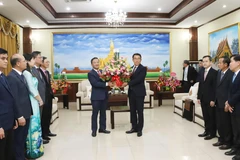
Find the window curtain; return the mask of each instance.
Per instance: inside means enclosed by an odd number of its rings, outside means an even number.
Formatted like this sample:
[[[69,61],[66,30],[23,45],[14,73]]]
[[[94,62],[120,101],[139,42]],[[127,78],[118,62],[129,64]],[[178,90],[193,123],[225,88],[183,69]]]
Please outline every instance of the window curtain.
[[[6,75],[10,72],[12,68],[10,62],[10,58],[13,54],[18,53],[20,47],[19,34],[19,26],[15,24],[9,20],[1,16],[0,17],[0,48],[2,48],[8,51],[8,58],[9,56],[8,62],[8,66],[4,73]]]

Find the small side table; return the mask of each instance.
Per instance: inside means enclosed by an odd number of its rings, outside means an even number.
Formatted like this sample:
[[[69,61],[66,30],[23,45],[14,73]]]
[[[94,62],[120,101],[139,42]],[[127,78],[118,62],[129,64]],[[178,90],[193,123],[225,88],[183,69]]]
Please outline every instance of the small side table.
[[[111,107],[110,108],[110,113],[111,125],[111,129],[114,129],[115,127],[115,117],[114,115],[117,111],[118,113],[121,112],[130,112],[130,108],[127,106],[113,106]]]
[[[65,108],[69,109],[69,103],[68,94],[54,94],[54,97],[62,97],[63,103],[63,108]]]

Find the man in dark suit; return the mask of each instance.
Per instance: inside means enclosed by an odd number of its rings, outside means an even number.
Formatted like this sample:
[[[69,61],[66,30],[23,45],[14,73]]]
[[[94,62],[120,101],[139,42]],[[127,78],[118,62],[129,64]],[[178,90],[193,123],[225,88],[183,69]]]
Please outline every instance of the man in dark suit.
[[[42,128],[44,136],[45,137],[49,136],[50,137],[54,137],[57,135],[53,133],[52,134],[50,130],[50,126],[52,115],[52,103],[53,97],[54,99],[53,92],[51,86],[51,78],[49,72],[47,70],[49,67],[50,62],[49,61],[46,57],[42,57],[42,62],[40,72],[45,82],[46,86],[45,98],[45,102],[42,113],[43,118],[42,119]]]
[[[26,63],[25,59],[22,55],[18,54],[14,54],[11,58],[10,62],[13,68],[13,70],[8,74],[7,79],[9,83],[10,89],[11,89],[15,100],[16,106],[16,118],[18,121],[19,126],[14,132],[14,142],[15,160],[23,160],[25,159],[25,155],[24,153],[26,141],[27,136],[29,127],[30,117],[32,114],[32,108],[30,100],[28,87],[25,79],[22,73],[22,71],[26,69]]]
[[[231,117],[229,112],[225,112],[224,107],[225,109],[225,102],[226,102],[228,98],[228,94],[230,86],[230,84],[232,80],[233,72],[229,69],[229,65],[230,61],[229,57],[220,57],[219,60],[218,66],[220,70],[219,69],[217,77],[216,96],[216,101],[215,99],[216,109],[217,129],[220,137],[218,138],[218,142],[213,144],[213,146],[219,147],[219,149],[224,150],[231,148],[232,142],[232,136]]]
[[[233,55],[231,58],[230,68],[234,73],[231,80],[229,93],[228,100],[225,104],[226,111],[228,110],[231,114],[231,119],[233,135],[233,143],[234,143],[231,150],[225,153],[227,155],[236,155],[231,159],[234,160],[240,160],[240,55]]]
[[[103,133],[108,134],[111,132],[107,130],[106,129],[106,115],[107,103],[108,97],[107,86],[113,87],[113,84],[110,82],[104,82],[100,79],[99,74],[100,73],[99,66],[99,59],[96,57],[95,57],[91,59],[91,64],[93,69],[88,73],[88,79],[90,82],[92,86],[91,100],[92,108],[93,108],[92,113],[92,126],[91,124],[92,132],[92,137],[96,137],[97,132],[96,134],[98,128],[97,123],[98,112],[100,111],[100,120],[99,125],[100,123],[99,133]]]
[[[42,131],[44,131],[44,127],[43,125],[44,119],[42,118],[46,116],[43,115],[43,109],[45,105],[44,104],[45,104],[45,100],[46,94],[45,96],[46,90],[46,86],[43,76],[42,77],[40,70],[41,72],[40,66],[42,62],[42,59],[41,52],[37,51],[33,51],[35,52],[32,52],[32,55],[35,60],[35,65],[36,66],[32,67],[32,71],[34,75],[36,75],[37,80],[38,78],[38,89],[41,99],[42,97],[43,104],[44,102],[43,106],[40,106],[41,121],[42,133],[43,140],[43,144],[45,144],[49,143],[50,138],[49,138],[47,134],[46,136],[45,133]]]
[[[137,53],[135,53],[134,55],[133,53],[132,59],[134,64],[133,71],[132,75],[130,79],[130,82],[126,83],[123,84],[123,87],[129,85],[128,94],[130,106],[130,114],[132,127],[131,130],[125,132],[128,134],[132,134],[131,133],[137,132],[137,136],[140,137],[142,136],[142,131],[144,124],[144,117],[143,113],[144,109],[144,99],[146,95],[145,81],[146,73],[147,69],[141,63],[142,58],[141,54]]]
[[[184,60],[183,65],[183,75],[182,80],[183,88],[185,93],[188,93],[191,86],[193,86],[196,81],[197,76],[197,72],[194,67],[193,67],[188,64],[190,64],[188,60]]]
[[[211,64],[212,58],[209,56],[204,56],[203,58],[203,62],[204,72],[201,72],[199,86],[197,100],[198,98],[198,103],[201,104],[202,111],[205,125],[205,132],[202,134],[197,135],[200,137],[206,137],[203,139],[208,140],[209,140],[215,137],[216,137],[216,121],[215,116],[216,118],[215,107],[215,97],[216,87],[217,71],[215,70],[211,67],[212,63]]]
[[[18,125],[16,121],[15,120],[15,101],[12,92],[5,76],[2,71],[7,68],[8,60],[7,61],[8,57],[7,51],[1,48],[0,49],[0,105],[0,155],[0,159],[3,160],[12,160],[13,158],[13,128],[14,128],[16,129]],[[14,127],[14,123],[15,123],[15,127]]]

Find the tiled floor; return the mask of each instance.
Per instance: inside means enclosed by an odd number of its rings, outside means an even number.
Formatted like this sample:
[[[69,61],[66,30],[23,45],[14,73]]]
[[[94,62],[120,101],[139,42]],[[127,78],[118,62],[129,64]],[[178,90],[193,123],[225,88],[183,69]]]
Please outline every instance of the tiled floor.
[[[153,109],[147,109],[144,111],[145,119],[145,125],[142,137],[138,138],[136,134],[129,135],[125,134],[126,130],[130,129],[129,117],[129,113],[120,113],[116,114],[116,125],[114,130],[111,130],[111,135],[98,134],[96,138],[91,138],[90,123],[91,112],[89,111],[80,112],[75,110],[75,104],[73,103],[70,110],[60,109],[60,117],[52,126],[52,132],[56,133],[59,135],[51,140],[50,144],[45,145],[45,155],[39,160],[230,160],[231,158],[224,155],[224,152],[212,146],[212,143],[216,142],[217,139],[206,141],[196,135],[203,132],[203,128],[193,123],[188,121],[173,113],[172,102],[168,101],[161,107],[156,107]],[[107,111],[107,120],[108,128],[110,131],[110,124],[109,111]]]

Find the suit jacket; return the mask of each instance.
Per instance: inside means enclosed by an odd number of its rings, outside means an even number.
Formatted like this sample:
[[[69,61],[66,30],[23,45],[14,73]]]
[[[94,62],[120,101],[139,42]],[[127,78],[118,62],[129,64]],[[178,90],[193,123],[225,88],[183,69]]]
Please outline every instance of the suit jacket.
[[[221,75],[221,71],[218,72],[217,78],[216,95],[216,103],[217,107],[222,108],[226,107],[225,106],[225,102],[228,100],[228,96],[231,82],[232,82],[233,73],[229,68],[224,75],[221,81],[220,82]]]
[[[49,101],[53,101],[51,100],[55,97],[54,96],[51,85],[51,80],[50,75],[48,71],[47,72],[48,77],[47,78],[45,74],[40,68],[40,72],[42,76],[43,80],[44,78],[45,85],[45,89],[46,87],[45,92],[45,100],[46,102],[44,103],[49,103]]]
[[[14,97],[15,98],[16,114],[16,118],[19,118],[23,116],[25,119],[29,119],[32,114],[32,108],[29,95],[30,94],[26,81],[23,81],[20,75],[14,70],[13,70],[8,74],[7,78],[11,89]]]
[[[103,82],[100,78],[97,72],[93,69],[88,73],[88,79],[90,82],[90,83],[92,86],[91,100],[106,100],[108,98],[108,94],[106,86],[106,82]]]
[[[41,98],[43,102],[44,103],[45,103],[45,99],[46,95],[45,96],[46,92],[46,85],[44,80],[42,76],[38,70],[37,71],[36,67],[32,67],[32,73],[35,75],[38,80],[38,90]],[[41,72],[41,69],[40,70]]]
[[[193,81],[192,83],[193,85],[196,81],[197,77],[197,72],[194,67],[190,66],[188,68],[187,79],[190,84],[192,80]],[[182,81],[184,81],[184,74],[185,72],[184,71],[185,67],[183,70],[183,76]]]
[[[129,87],[128,91],[128,95],[129,95],[133,92],[136,96],[146,96],[145,79],[147,70],[144,66],[140,64],[137,68],[135,72],[132,75],[130,79],[130,82],[128,82]]]
[[[240,72],[239,72],[234,81],[233,83],[231,78],[230,87],[228,99],[228,102],[230,106],[234,107],[234,109],[233,114],[237,114],[240,115]]]
[[[204,67],[200,67],[202,68],[199,68],[199,70],[197,74],[197,77],[196,82],[200,82],[200,79],[202,78],[200,78],[203,71],[203,75],[205,70]]]
[[[209,70],[205,80],[204,82],[204,72],[205,71],[201,72],[199,85],[198,94],[198,99],[202,100],[201,101],[201,102],[210,103],[210,101],[215,101],[216,86],[217,72],[216,70],[215,70],[211,67]]]
[[[5,131],[10,129],[13,128],[14,124],[15,114],[15,100],[13,96],[12,92],[9,85],[7,87],[0,79],[0,128],[3,128]],[[6,78],[4,75],[3,76]]]

